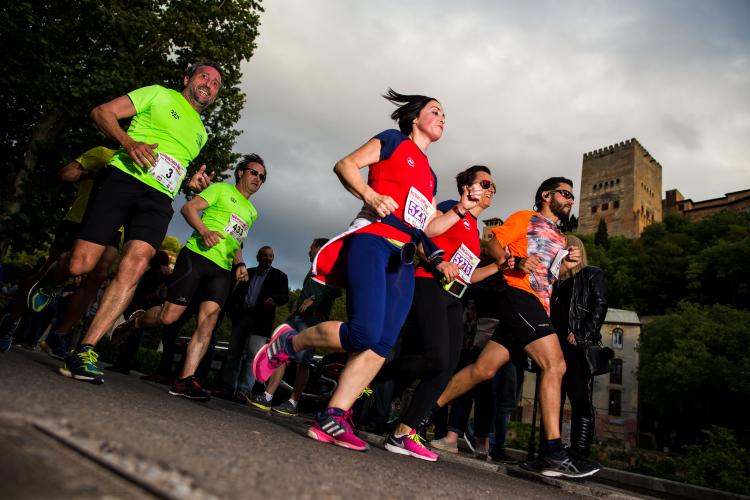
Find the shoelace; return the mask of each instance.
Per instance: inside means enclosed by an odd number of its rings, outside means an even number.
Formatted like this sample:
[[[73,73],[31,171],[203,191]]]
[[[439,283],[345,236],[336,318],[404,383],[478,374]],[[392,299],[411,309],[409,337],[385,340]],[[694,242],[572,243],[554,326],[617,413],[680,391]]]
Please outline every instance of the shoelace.
[[[289,357],[287,354],[282,351],[274,355],[269,358],[269,363],[273,369],[277,368],[286,362]]]
[[[352,413],[352,410],[348,410],[341,415],[332,415],[330,416],[349,432],[353,432],[354,425],[353,421],[351,417]]]
[[[406,437],[414,442],[419,446],[423,448],[426,448],[425,444],[426,442],[417,432],[413,432],[406,436]]]
[[[87,364],[91,364],[96,365],[98,359],[98,355],[93,349],[89,349],[82,352],[78,353],[78,357]]]
[[[373,392],[369,385],[363,389],[357,397],[357,399],[361,398],[363,396],[372,396]]]

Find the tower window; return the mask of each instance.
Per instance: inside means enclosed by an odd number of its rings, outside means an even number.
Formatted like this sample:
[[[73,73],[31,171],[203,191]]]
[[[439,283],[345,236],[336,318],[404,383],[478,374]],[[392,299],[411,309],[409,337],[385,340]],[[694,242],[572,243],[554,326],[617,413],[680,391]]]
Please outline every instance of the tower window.
[[[619,208],[620,205],[620,201],[619,200],[615,200],[613,203],[613,209],[615,209]]]
[[[609,206],[609,204],[607,203],[603,203],[601,209],[603,210],[601,211],[605,211],[608,210]]]
[[[620,183],[620,179],[618,177],[616,180],[616,184],[619,184]]]
[[[591,213],[593,214],[597,213],[597,208],[596,206],[592,206],[591,209]]]

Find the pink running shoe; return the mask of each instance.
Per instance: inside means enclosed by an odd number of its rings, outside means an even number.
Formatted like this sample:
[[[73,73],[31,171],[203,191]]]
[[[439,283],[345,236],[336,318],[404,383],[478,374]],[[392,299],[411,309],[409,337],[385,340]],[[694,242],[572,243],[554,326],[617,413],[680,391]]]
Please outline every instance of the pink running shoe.
[[[261,382],[265,383],[276,369],[283,364],[288,364],[290,358],[295,353],[287,353],[285,348],[289,335],[296,335],[297,333],[289,324],[281,324],[273,333],[269,342],[260,349],[254,358],[252,366],[254,377]]]
[[[437,461],[439,455],[425,447],[421,438],[414,428],[409,433],[400,437],[396,437],[392,432],[388,437],[385,444],[386,450],[394,453],[411,456],[419,459],[433,462]]]
[[[328,408],[325,412],[318,413],[313,424],[307,431],[308,436],[322,442],[332,444],[357,451],[367,451],[369,447],[367,443],[356,436],[353,431],[353,425],[351,419],[352,410],[346,411],[336,408]]]

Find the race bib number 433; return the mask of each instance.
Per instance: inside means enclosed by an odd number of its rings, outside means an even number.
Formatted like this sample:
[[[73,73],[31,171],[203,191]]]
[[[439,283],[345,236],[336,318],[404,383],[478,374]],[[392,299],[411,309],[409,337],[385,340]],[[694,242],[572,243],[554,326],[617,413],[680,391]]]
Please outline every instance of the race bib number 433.
[[[480,260],[463,242],[451,258],[450,262],[455,263],[459,269],[459,274],[462,280],[467,283],[470,283],[471,276],[476,268]]]
[[[185,168],[181,165],[179,161],[164,153],[159,153],[157,157],[156,163],[150,171],[151,176],[171,193],[176,193],[181,184],[186,172]]]
[[[240,242],[247,236],[249,228],[248,224],[241,218],[234,214],[231,214],[229,221],[226,227],[225,225],[224,231],[235,239]]]
[[[409,192],[404,209],[404,221],[414,227],[423,230],[428,220],[435,212],[435,208],[430,201],[420,192],[416,188],[412,186]]]

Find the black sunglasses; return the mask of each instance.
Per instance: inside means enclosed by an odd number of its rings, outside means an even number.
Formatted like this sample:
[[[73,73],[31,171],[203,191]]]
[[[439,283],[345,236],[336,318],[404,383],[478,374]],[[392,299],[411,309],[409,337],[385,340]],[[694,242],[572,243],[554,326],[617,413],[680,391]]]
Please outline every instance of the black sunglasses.
[[[574,200],[575,199],[574,194],[567,190],[551,190],[550,193],[559,193],[566,199],[570,200]]]
[[[263,184],[264,183],[266,179],[266,174],[260,172],[252,168],[247,168],[246,170],[250,172],[251,175],[259,177],[259,178]]]
[[[484,189],[488,189],[492,187],[496,189],[496,185],[492,181],[488,180],[485,179],[478,182],[480,186]]]

